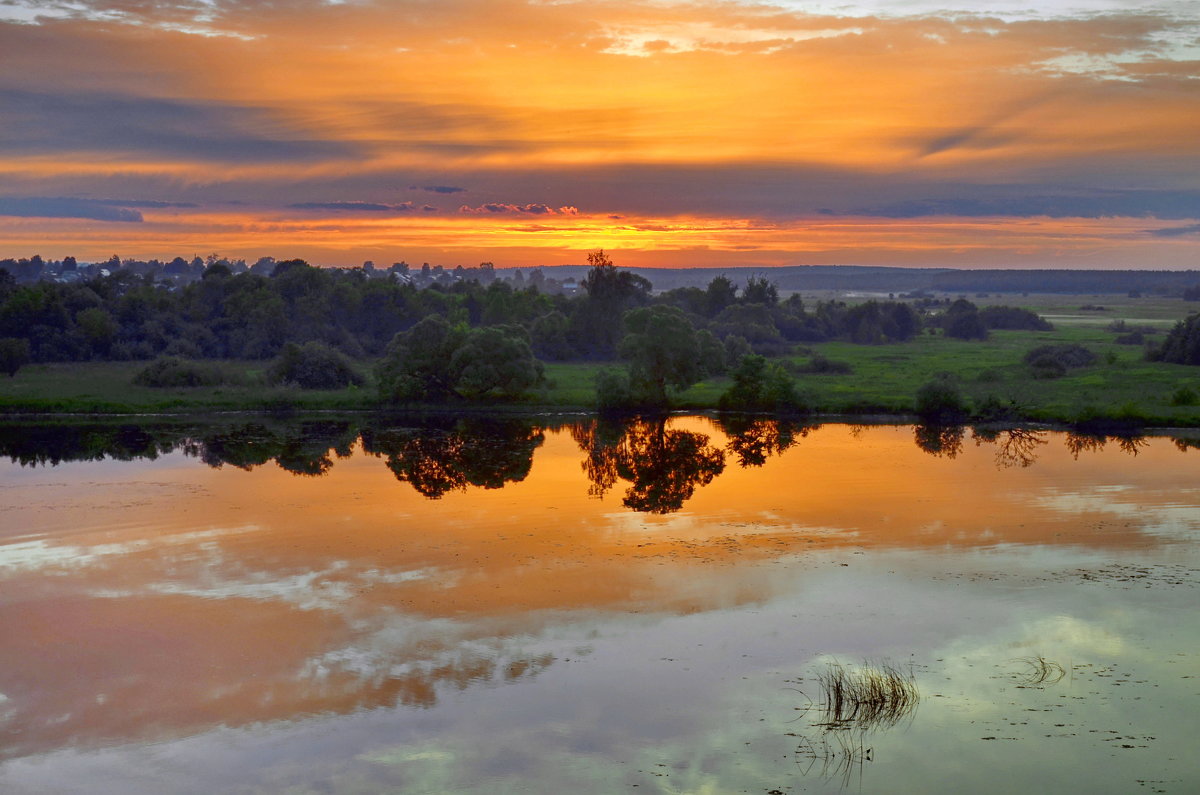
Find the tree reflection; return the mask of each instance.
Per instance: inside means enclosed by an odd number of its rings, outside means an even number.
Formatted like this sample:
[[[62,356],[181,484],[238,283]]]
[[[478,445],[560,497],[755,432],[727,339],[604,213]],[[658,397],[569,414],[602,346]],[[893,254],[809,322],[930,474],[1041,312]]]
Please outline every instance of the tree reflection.
[[[409,483],[418,493],[436,500],[452,490],[464,491],[469,486],[491,489],[502,488],[506,482],[521,482],[530,473],[533,451],[545,441],[543,432],[527,423],[516,421],[461,420],[430,427],[414,428],[365,428],[362,433],[364,452],[385,458],[388,467],[400,481]]]
[[[1173,443],[1180,452],[1186,452],[1190,449],[1200,449],[1200,438],[1184,437],[1170,437]]]
[[[571,426],[571,433],[585,455],[582,467],[592,484],[588,493],[601,498],[619,479],[631,482],[622,501],[625,506],[637,511],[662,514],[678,511],[699,486],[706,485],[724,469],[725,452],[711,445],[707,435],[679,429],[666,429],[666,418],[634,420],[622,427],[596,420]]]
[[[998,468],[1018,467],[1023,468],[1030,466],[1037,460],[1037,449],[1047,443],[1045,432],[1028,429],[1017,428],[1001,429],[975,428],[972,433],[976,443],[991,442],[997,445],[995,461]]]
[[[792,421],[772,419],[729,416],[722,416],[717,422],[728,437],[727,450],[736,456],[741,467],[758,467],[763,465],[769,457],[782,453],[808,434],[812,428]]]
[[[1082,452],[1098,452],[1103,450],[1108,441],[1115,441],[1123,452],[1136,456],[1149,442],[1144,436],[1127,434],[1110,436],[1102,434],[1079,432],[1068,432],[1065,438],[1065,445],[1076,461]]]
[[[961,425],[922,424],[915,426],[914,431],[915,442],[919,448],[930,455],[952,459],[956,458],[962,450],[965,431],[965,427]]]
[[[153,459],[174,449],[185,432],[179,425],[146,427],[124,423],[118,424],[63,424],[52,423],[34,425],[22,424],[0,425],[0,454],[23,466],[55,466],[66,461],[98,461],[107,458],[118,460]]]
[[[327,473],[333,466],[332,453],[339,458],[349,457],[358,430],[348,422],[330,421],[313,421],[279,430],[272,430],[261,424],[251,423],[239,427],[216,430],[197,435],[184,441],[184,452],[199,458],[211,467],[218,468],[226,464],[245,470],[249,470],[273,460],[284,470],[301,476],[319,476]]]

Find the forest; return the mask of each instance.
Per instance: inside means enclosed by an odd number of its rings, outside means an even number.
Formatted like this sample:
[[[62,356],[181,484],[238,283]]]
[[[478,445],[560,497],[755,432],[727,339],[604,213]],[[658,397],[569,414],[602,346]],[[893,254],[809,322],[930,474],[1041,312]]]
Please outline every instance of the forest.
[[[403,272],[314,267],[302,260],[271,261],[268,268],[233,268],[226,262],[192,263],[191,279],[173,280],[124,269],[73,280],[22,282],[0,268],[0,370],[12,375],[28,363],[83,362],[144,362],[133,383],[152,388],[218,387],[228,378],[221,361],[262,361],[265,383],[317,390],[373,385],[381,405],[521,400],[545,383],[546,363],[590,363],[597,407],[609,410],[662,408],[695,383],[716,378],[726,385],[715,402],[718,408],[801,413],[816,408],[797,386],[796,375],[846,373],[851,367],[811,347],[830,343],[869,348],[910,342],[925,336],[972,342],[1010,331],[1051,332],[1053,325],[1030,309],[921,295],[853,303],[833,299],[805,301],[797,292],[784,296],[771,278],[752,276],[740,284],[720,273],[702,287],[686,286],[657,292],[646,278],[618,266],[602,251],[596,251],[579,285],[532,277],[519,286],[485,266],[452,274],[424,272],[411,279]],[[1160,342],[1149,342],[1136,327],[1123,336],[1144,347],[1146,360],[1185,364],[1200,364],[1200,321],[1183,320]],[[942,376],[924,383],[925,405],[915,387],[904,400],[923,416],[950,419],[981,415],[952,396],[958,388]],[[1095,361],[1061,346],[1025,356],[1030,378],[1056,379]],[[810,354],[802,365],[795,362],[797,352]]]

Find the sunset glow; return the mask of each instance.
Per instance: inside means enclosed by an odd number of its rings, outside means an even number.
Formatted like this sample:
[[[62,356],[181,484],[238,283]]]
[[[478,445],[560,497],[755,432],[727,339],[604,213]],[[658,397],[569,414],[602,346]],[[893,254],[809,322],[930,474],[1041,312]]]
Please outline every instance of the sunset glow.
[[[115,0],[51,3],[19,0],[0,9],[0,39],[5,66],[0,83],[0,235],[7,256],[168,257],[217,251],[229,257],[300,256],[322,264],[406,261],[469,266],[488,259],[500,266],[580,264],[586,251],[604,247],[622,264],[647,266],[869,264],[1011,267],[1195,268],[1200,244],[1200,3],[1042,3],[1039,15],[1006,3],[933,12],[920,3],[874,2],[848,9],[820,3],[480,0],[259,3],[218,1],[133,4]]]

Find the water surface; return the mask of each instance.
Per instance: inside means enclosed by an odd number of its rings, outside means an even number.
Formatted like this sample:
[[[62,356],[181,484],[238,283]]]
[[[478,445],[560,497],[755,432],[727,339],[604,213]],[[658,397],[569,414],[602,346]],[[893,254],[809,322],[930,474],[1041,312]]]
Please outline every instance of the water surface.
[[[422,428],[382,422],[0,428],[0,623],[0,790],[7,792],[786,792],[1192,792],[1200,789],[1193,742],[1200,729],[1199,452],[1189,440],[1086,437],[1047,432],[985,432],[888,426],[800,425],[684,417],[628,424],[443,421]],[[819,676],[830,664],[892,663],[914,674],[921,701],[892,725],[821,726]],[[1037,682],[1035,659],[1062,672]]]

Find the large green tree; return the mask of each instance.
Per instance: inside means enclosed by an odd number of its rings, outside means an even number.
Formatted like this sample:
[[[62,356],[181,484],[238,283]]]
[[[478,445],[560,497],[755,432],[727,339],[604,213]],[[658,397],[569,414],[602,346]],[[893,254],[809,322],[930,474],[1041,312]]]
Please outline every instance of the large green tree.
[[[631,310],[623,316],[626,333],[619,346],[619,355],[629,363],[630,383],[634,399],[649,405],[662,406],[667,404],[668,389],[683,390],[693,385],[703,377],[704,369],[701,363],[701,346],[696,330],[683,312],[674,307],[658,305]]]

